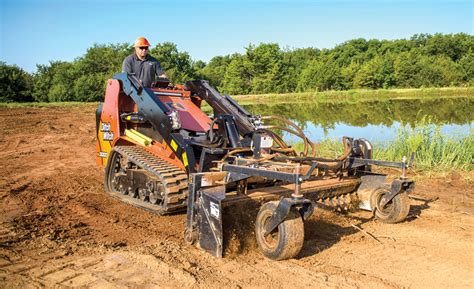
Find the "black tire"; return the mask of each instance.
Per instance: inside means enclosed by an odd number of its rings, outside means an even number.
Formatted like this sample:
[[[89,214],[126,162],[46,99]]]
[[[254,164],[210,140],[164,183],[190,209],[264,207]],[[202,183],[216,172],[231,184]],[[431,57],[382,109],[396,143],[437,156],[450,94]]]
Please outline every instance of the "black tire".
[[[375,209],[375,217],[380,220],[386,223],[397,223],[403,221],[407,216],[409,212],[410,206],[410,200],[407,193],[403,192],[398,194],[388,203],[382,208],[380,205],[380,202],[383,196],[389,192],[388,189],[380,188],[375,191],[372,195],[372,205]]]
[[[106,192],[111,193],[117,193],[118,191],[116,187],[113,183],[113,177],[115,173],[119,170],[120,170],[120,166],[117,162],[118,158],[120,158],[120,154],[113,150],[110,153],[109,158],[107,164],[105,168],[104,181],[104,187]]]
[[[261,207],[257,216],[255,227],[257,243],[262,253],[267,257],[274,260],[283,260],[295,257],[301,250],[304,240],[304,223],[302,218],[298,212],[292,210],[285,221],[272,231],[268,236],[264,237],[265,226],[271,216],[276,209],[279,201],[274,201],[272,202],[267,202]]]

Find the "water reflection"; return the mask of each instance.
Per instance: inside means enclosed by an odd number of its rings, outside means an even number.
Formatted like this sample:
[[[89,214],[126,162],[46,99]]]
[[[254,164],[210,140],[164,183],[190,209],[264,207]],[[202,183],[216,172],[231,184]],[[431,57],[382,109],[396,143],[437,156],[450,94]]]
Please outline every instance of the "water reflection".
[[[345,135],[366,138],[373,141],[389,141],[394,139],[396,132],[401,125],[412,125],[424,118],[430,118],[432,122],[442,126],[441,133],[456,137],[467,135],[472,132],[473,120],[472,112],[474,105],[474,98],[442,98],[444,99],[421,100],[405,100],[401,99],[395,100],[362,102],[353,104],[339,103],[316,103],[308,101],[293,103],[280,103],[268,105],[245,105],[244,107],[254,114],[269,115],[278,115],[293,120],[301,126],[310,139],[317,141],[326,138],[339,138]],[[285,139],[289,141],[297,141],[299,139],[284,135]]]

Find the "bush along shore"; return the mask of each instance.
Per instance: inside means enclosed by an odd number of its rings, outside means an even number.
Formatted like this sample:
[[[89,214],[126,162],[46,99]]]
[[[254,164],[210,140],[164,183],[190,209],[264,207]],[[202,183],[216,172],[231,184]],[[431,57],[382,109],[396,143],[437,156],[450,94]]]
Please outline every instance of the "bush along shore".
[[[319,91],[295,93],[248,95],[239,95],[231,96],[241,104],[246,105],[263,103],[267,104],[271,104],[303,102],[330,103],[352,103],[368,101],[382,101],[398,99],[413,100],[449,98],[474,98],[474,87],[447,87],[439,88],[435,87],[425,88],[395,89],[354,89],[342,91]]]
[[[460,170],[463,171],[470,171],[474,170],[473,156],[474,156],[474,134],[472,131],[466,136],[448,136],[441,134],[441,126],[434,124],[429,120],[423,119],[414,126],[406,125],[402,125],[398,131],[394,140],[387,143],[374,143],[374,153],[373,158],[390,161],[401,161],[404,155],[409,158],[413,151],[415,153],[414,168],[414,172],[440,172]],[[343,153],[343,149],[340,140],[328,139],[319,143],[317,147],[317,152],[318,156],[331,157],[337,157]],[[292,146],[298,151],[302,151],[303,143],[297,143]]]

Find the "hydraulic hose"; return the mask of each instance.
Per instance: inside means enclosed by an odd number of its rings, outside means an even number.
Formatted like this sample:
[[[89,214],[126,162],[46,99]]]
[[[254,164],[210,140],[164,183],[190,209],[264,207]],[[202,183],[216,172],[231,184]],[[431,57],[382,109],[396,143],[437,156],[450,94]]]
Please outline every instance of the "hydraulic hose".
[[[240,149],[235,149],[227,153],[221,160],[222,161],[226,161],[224,160],[230,156],[234,155],[238,153],[248,152],[252,152],[252,149],[250,148],[238,148]]]
[[[215,118],[211,121],[210,125],[209,134],[209,139],[211,142],[212,144],[214,141],[214,126],[217,120],[217,118]]]
[[[279,116],[262,116],[262,120],[263,119],[275,120],[280,121],[294,128],[298,133],[287,131],[303,139],[304,143],[304,148],[303,155],[307,156],[308,150],[308,146],[311,147],[312,156],[315,156],[316,154],[315,144],[310,141],[305,135],[302,129],[294,123],[290,121]]]
[[[314,149],[313,144],[309,140],[304,134],[300,134],[300,133],[289,128],[275,125],[270,125],[268,126],[263,126],[264,129],[278,129],[286,131],[303,139],[304,143],[304,148],[303,155],[305,155],[305,157],[308,153],[308,146],[311,144],[312,149]]]

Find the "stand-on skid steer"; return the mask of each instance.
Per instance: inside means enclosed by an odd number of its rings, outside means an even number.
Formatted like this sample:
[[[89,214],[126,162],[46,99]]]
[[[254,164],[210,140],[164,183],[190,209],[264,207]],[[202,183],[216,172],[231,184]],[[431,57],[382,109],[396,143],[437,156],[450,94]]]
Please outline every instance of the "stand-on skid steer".
[[[291,258],[297,255],[302,247],[304,239],[304,220],[311,216],[316,205],[335,205],[342,209],[359,208],[372,211],[376,218],[391,224],[406,219],[410,206],[407,193],[413,189],[414,182],[406,178],[406,170],[413,161],[392,162],[372,160],[372,145],[365,139],[342,138],[344,153],[336,159],[317,157],[314,145],[297,125],[279,116],[260,116],[249,113],[228,95],[222,95],[203,80],[190,81],[183,85],[171,86],[168,81],[160,81],[152,88],[142,87],[134,75],[121,73],[108,80],[105,99],[97,111],[97,163],[105,168],[105,190],[120,200],[158,214],[170,214],[187,210],[185,240],[190,243],[198,243],[201,248],[221,258],[223,249],[223,232],[222,215],[223,207],[251,201],[263,203],[255,220],[255,230],[258,246],[265,256],[277,260]],[[279,133],[284,131],[299,136],[304,144],[303,152],[298,153],[285,143]],[[373,173],[371,169],[373,165],[400,168],[403,175],[390,182],[386,175]],[[213,117],[209,116],[201,110],[201,104],[204,100],[213,111]]]

